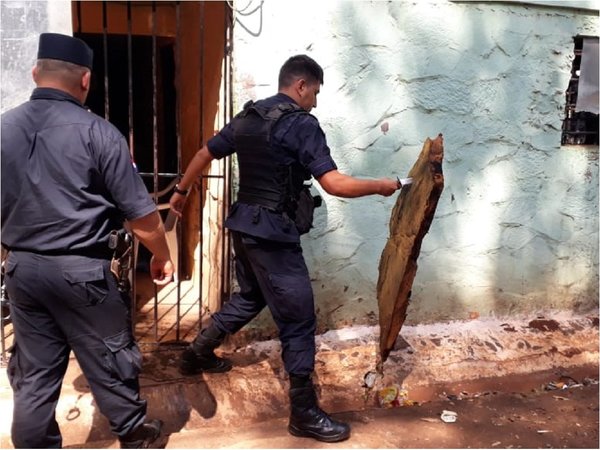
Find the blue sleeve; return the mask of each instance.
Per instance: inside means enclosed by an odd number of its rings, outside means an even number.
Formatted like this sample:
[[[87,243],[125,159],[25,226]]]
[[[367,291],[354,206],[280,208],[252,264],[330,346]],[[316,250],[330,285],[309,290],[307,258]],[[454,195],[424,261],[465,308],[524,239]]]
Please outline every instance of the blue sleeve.
[[[223,127],[220,132],[207,141],[207,146],[209,151],[215,159],[220,159],[235,153],[234,138],[233,123],[234,119]]]
[[[134,166],[131,158],[125,138],[116,130],[101,130],[99,126],[92,129],[93,137],[92,141],[96,145],[98,165],[102,177],[107,190],[115,204],[127,220],[134,220],[145,216],[156,210],[156,206]]]
[[[337,166],[331,156],[330,149],[327,144],[326,137],[315,117],[309,114],[295,114],[289,120],[282,124],[281,131],[282,135],[281,139],[284,146],[289,149],[297,151],[298,158],[301,164],[316,178],[332,170],[336,170]]]

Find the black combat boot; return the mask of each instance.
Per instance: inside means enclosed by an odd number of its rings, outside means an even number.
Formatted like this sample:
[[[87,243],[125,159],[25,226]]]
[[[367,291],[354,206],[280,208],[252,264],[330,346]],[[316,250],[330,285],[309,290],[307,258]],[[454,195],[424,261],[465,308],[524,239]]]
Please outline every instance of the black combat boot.
[[[291,405],[291,412],[288,429],[291,435],[302,437],[310,437],[322,442],[338,442],[349,438],[350,434],[350,425],[333,420],[328,414],[319,408],[316,393],[313,384],[309,377],[297,377],[292,375],[290,378],[290,389],[289,394]]]
[[[218,357],[214,354],[214,349],[222,343],[226,334],[219,331],[213,324],[198,334],[196,338],[182,354],[180,364],[180,372],[184,375],[193,375],[201,372],[216,373],[227,372],[232,368],[232,364],[229,360]]]
[[[152,420],[142,424],[134,430],[123,437],[120,438],[120,447],[124,449],[139,448],[164,448],[168,440],[168,437],[161,434],[163,422],[159,420]]]

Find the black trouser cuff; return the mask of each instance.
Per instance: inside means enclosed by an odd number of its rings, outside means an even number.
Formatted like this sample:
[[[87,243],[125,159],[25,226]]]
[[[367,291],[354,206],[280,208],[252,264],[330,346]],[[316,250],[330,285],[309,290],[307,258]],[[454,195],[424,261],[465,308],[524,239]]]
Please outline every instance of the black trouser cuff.
[[[227,333],[224,332],[220,330],[213,324],[211,324],[211,325],[201,331],[201,334],[205,337],[215,340],[219,341],[223,341]]]
[[[311,376],[309,375],[298,375],[290,374],[290,389],[302,388],[307,387],[312,387],[312,383]]]

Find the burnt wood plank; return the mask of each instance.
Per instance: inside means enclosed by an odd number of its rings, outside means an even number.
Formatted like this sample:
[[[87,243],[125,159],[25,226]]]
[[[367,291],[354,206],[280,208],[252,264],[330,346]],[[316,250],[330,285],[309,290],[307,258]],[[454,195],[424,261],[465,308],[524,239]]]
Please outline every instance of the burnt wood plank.
[[[379,277],[377,287],[377,295],[379,310],[380,336],[380,349],[377,366],[379,372],[383,373],[383,365],[394,345],[406,317],[413,281],[418,267],[417,262],[423,238],[428,231],[433,220],[437,204],[443,190],[444,180],[442,169],[443,151],[443,137],[440,133],[434,140],[427,138],[420,154],[408,175],[413,178],[413,184],[403,186],[392,211],[390,222],[390,234],[379,263]]]

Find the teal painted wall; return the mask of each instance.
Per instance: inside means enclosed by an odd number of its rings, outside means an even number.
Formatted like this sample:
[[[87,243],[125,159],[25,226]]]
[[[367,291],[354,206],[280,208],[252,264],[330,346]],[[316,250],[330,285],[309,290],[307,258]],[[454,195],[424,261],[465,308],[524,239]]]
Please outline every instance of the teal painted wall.
[[[315,110],[341,172],[365,177],[404,176],[413,165],[426,137],[434,137],[441,131],[445,138],[445,186],[431,229],[423,242],[407,323],[464,320],[474,315],[503,317],[564,310],[580,313],[598,310],[598,147],[561,147],[561,129],[573,55],[573,36],[581,35],[599,36],[598,11],[495,2],[403,1],[382,2],[350,1],[293,2],[268,0],[251,2],[236,18],[234,43],[235,89],[237,104],[276,93],[278,68],[292,54],[307,53],[325,68],[325,81]],[[321,330],[359,323],[377,323],[376,287],[380,255],[388,237],[388,223],[395,198],[336,199],[323,193],[326,205],[317,211],[316,227],[302,242],[312,276]],[[266,313],[252,327],[273,327]],[[380,128],[384,122],[390,127],[386,134]]]

